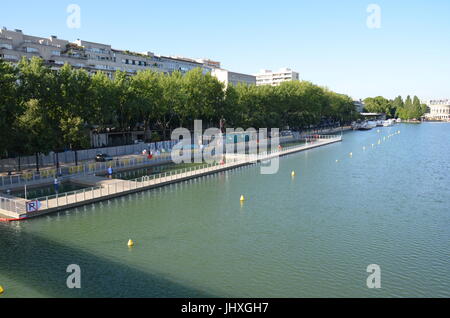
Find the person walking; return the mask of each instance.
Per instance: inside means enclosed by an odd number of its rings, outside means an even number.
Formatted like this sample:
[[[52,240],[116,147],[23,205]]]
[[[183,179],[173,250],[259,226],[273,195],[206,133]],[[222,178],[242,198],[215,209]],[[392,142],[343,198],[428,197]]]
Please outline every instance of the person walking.
[[[108,166],[107,173],[109,178],[112,179],[113,171],[113,169],[111,165],[109,168]]]
[[[59,181],[57,177],[55,177],[54,180],[53,185],[54,183],[54,189],[56,194],[60,193],[59,192]]]

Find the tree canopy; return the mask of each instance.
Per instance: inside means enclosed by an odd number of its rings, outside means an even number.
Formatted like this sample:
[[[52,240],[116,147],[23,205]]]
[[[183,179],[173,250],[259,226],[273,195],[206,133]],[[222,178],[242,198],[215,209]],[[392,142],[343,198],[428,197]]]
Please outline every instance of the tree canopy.
[[[92,75],[82,69],[77,69],[67,64],[56,71],[46,67],[40,58],[34,57],[30,60],[23,58],[16,67],[0,59],[0,132],[0,156],[4,157],[67,150],[78,150],[88,148],[90,144],[90,130],[95,129],[101,131],[107,129],[123,132],[139,129],[144,130],[147,141],[152,138],[167,139],[169,130],[182,126],[192,129],[194,119],[203,120],[204,127],[281,128],[299,129],[320,124],[325,119],[332,121],[349,122],[358,117],[351,98],[305,81],[286,82],[277,87],[267,86],[229,85],[226,89],[224,84],[210,74],[203,74],[201,69],[194,69],[183,75],[178,72],[165,74],[148,70],[139,72],[134,77],[118,70],[111,79],[107,74],[100,72]]]

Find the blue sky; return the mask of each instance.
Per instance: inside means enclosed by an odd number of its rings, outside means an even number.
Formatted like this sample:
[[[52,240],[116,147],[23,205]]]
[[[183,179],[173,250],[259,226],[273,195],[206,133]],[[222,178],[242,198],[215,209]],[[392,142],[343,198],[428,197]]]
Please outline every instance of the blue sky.
[[[277,69],[283,67],[290,67],[299,72],[301,78],[357,98],[381,95],[391,98],[397,95],[417,95],[422,98],[450,98],[450,1],[446,0],[338,0],[280,0],[276,1],[232,0],[151,1],[59,0],[17,1],[2,2],[0,14],[0,26],[21,29],[27,34],[47,37],[53,35],[72,41],[79,39],[110,44],[115,48],[140,52],[149,51],[164,55],[180,55],[188,57],[205,57],[221,61],[224,68],[234,71],[253,74],[262,69]],[[68,15],[65,8],[72,3],[81,6],[81,29],[68,29],[66,22]],[[370,14],[366,10],[371,2],[381,7],[381,29],[371,29],[367,27],[366,20]]]

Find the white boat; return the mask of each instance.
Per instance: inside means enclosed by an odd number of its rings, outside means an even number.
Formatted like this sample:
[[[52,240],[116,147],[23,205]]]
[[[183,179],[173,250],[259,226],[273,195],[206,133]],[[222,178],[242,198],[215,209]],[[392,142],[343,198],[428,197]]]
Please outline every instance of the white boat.
[[[367,123],[367,127],[371,129],[377,127],[377,122],[375,121],[368,121]]]
[[[397,123],[401,123],[402,122],[401,118],[398,118],[396,121]]]
[[[375,125],[374,127],[373,124],[369,124],[369,122],[364,122],[362,123],[361,123],[357,129],[360,130],[370,130],[375,127],[377,126]]]
[[[388,119],[390,120],[385,120],[383,123],[383,125],[384,127],[388,127],[393,126],[396,121],[395,119]]]

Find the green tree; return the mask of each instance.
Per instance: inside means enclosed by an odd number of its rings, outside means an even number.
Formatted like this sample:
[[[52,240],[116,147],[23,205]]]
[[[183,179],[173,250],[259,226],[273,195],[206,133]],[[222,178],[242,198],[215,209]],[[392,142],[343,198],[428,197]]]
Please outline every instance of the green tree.
[[[138,113],[135,108],[136,104],[131,88],[131,80],[126,73],[118,70],[115,74],[113,81],[114,91],[115,95],[113,107],[115,111],[115,115],[116,121],[118,127],[123,133],[123,142],[126,142],[126,137],[125,136],[127,132],[134,128],[139,121],[137,114]]]
[[[395,109],[391,102],[387,99],[381,96],[378,96],[374,98],[366,98],[364,101],[365,105],[365,109],[369,112],[378,113],[383,113],[387,115],[387,117],[394,117],[395,115]]]
[[[46,107],[43,106],[38,99],[31,99],[24,103],[25,110],[18,120],[20,130],[25,137],[23,140],[25,153],[23,154],[29,155],[34,153],[36,158],[36,170],[39,171],[39,154],[41,153],[48,154],[53,148],[55,137],[54,132],[56,132],[48,127],[53,120],[46,111]]]
[[[164,111],[161,105],[161,101],[163,94],[160,82],[160,74],[149,70],[138,72],[137,76],[131,77],[130,88],[130,93],[133,97],[135,105],[134,109],[136,110],[139,116],[139,119],[143,121],[144,129],[144,135],[147,140],[152,139],[149,134],[150,123],[156,121],[163,116]]]
[[[163,134],[163,138],[165,141],[168,137],[167,131],[170,129],[174,119],[177,115],[175,110],[180,110],[183,108],[185,96],[182,91],[183,87],[183,76],[180,71],[175,71],[169,75],[161,76],[160,81],[162,92],[161,100],[159,104],[161,115],[157,118],[156,123],[157,127],[161,129]]]
[[[92,76],[91,80],[90,93],[91,99],[90,107],[92,111],[92,115],[90,117],[93,125],[97,125],[100,131],[108,127],[113,127],[116,123],[115,109],[116,97],[117,99],[116,87],[111,79],[103,72],[98,72]]]
[[[8,156],[9,154],[8,150],[13,150],[16,139],[14,138],[19,134],[16,123],[17,117],[20,113],[16,82],[17,80],[17,70],[9,64],[0,59],[0,137],[0,156]]]

